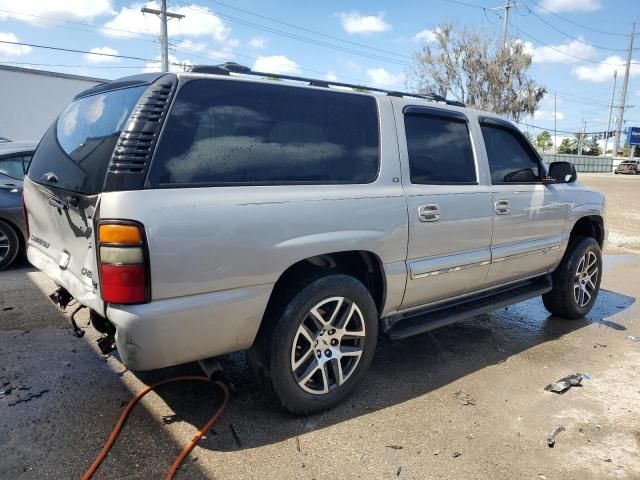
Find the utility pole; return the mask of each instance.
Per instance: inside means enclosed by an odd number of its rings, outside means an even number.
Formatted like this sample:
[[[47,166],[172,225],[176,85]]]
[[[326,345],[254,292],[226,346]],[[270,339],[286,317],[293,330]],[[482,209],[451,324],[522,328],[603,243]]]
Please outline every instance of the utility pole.
[[[583,125],[580,130],[579,134],[578,147],[578,155],[582,155],[583,146],[584,138],[586,130],[586,122],[583,118]]]
[[[505,5],[501,7],[495,7],[490,9],[493,11],[504,10],[503,19],[503,26],[501,40],[501,44],[503,48],[506,47],[507,43],[508,28],[509,14],[510,9],[520,6],[525,5],[524,3],[511,3],[511,0],[505,0]]]
[[[557,92],[554,91],[554,161],[557,161],[557,152],[558,148],[557,141]]]
[[[611,101],[609,107],[609,113],[607,126],[607,130],[605,134],[605,139],[603,156],[606,156],[609,136],[611,119],[615,94],[616,85],[617,77],[617,70],[614,70],[614,75],[613,88],[611,97]],[[614,156],[616,155],[611,155]]]
[[[615,135],[614,149],[613,156],[617,155],[620,145],[620,139],[622,127],[624,112],[626,104],[627,89],[632,55],[633,47],[633,43],[635,32],[635,21],[632,25],[631,32],[629,38],[629,46],[624,77],[621,94],[621,98],[620,102]]]
[[[161,0],[161,6],[160,10],[144,7],[140,8],[142,13],[149,13],[157,15],[160,17],[161,24],[160,33],[161,54],[162,72],[169,72],[168,39],[167,24],[169,18],[175,18],[180,19],[184,18],[184,15],[173,13],[167,11],[166,0]]]

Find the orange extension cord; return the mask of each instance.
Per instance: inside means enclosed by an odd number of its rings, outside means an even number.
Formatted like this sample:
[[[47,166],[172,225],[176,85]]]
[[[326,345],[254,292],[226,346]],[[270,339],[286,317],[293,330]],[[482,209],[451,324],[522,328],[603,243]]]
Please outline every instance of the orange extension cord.
[[[144,388],[133,397],[128,403],[119,418],[109,438],[101,451],[82,478],[82,480],[87,480],[91,479],[111,448],[118,436],[128,416],[138,401],[148,393],[156,388],[165,384],[181,381],[201,381],[210,382],[209,378],[205,376],[180,376],[163,380]],[[197,433],[193,438],[183,449],[173,463],[165,479],[166,480],[172,480],[181,463],[184,459],[195,446],[200,439],[213,425],[222,413],[226,406],[229,400],[229,391],[226,385],[218,380],[213,383],[218,386],[223,392],[224,396],[223,402],[203,427],[199,429]]]

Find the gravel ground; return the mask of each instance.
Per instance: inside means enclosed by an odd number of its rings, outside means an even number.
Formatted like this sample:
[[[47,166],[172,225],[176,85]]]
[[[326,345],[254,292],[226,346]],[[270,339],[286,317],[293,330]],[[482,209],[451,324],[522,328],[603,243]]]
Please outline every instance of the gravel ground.
[[[242,354],[225,357],[224,364],[233,387],[231,403],[219,421],[187,459],[176,478],[205,479],[332,479],[336,478],[443,479],[640,479],[640,343],[626,338],[639,335],[640,255],[607,255],[602,291],[589,318],[568,322],[549,316],[537,299],[403,341],[389,342],[381,339],[371,372],[358,392],[344,404],[327,413],[301,418],[281,413],[261,392],[249,374]],[[12,387],[13,391],[0,400],[0,479],[79,478],[101,448],[126,401],[147,383],[178,374],[200,372],[195,364],[137,374],[123,368],[116,356],[102,357],[96,346],[97,333],[90,329],[82,340],[72,336],[65,315],[53,307],[46,296],[54,287],[44,275],[26,265],[0,274],[0,390]],[[95,477],[129,479],[163,478],[174,457],[219,404],[220,394],[212,385],[173,384],[147,396],[132,414],[121,436]],[[640,229],[629,226],[629,215],[617,215],[637,194],[632,190],[640,177],[581,176],[582,181],[608,193],[611,232],[634,236]],[[587,373],[591,379],[561,395],[543,391],[547,384],[575,371]],[[557,435],[555,448],[547,447],[546,436],[559,425],[567,429]],[[80,316],[83,328],[88,317]]]

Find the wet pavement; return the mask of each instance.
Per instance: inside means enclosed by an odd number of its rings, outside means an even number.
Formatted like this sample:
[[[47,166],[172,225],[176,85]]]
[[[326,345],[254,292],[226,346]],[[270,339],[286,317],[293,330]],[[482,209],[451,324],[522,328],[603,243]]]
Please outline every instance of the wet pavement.
[[[223,360],[233,387],[231,403],[217,424],[189,456],[176,478],[266,479],[403,478],[563,479],[640,478],[640,343],[626,338],[640,335],[639,306],[636,300],[640,294],[640,256],[607,256],[603,289],[591,314],[585,319],[570,322],[548,316],[539,298],[406,340],[391,342],[381,338],[372,369],[358,392],[333,411],[309,417],[294,417],[278,410],[260,391],[248,371],[243,353],[230,356]],[[10,385],[14,390],[0,399],[0,479],[79,478],[101,448],[126,401],[144,385],[177,374],[200,372],[196,364],[136,374],[126,370],[115,357],[102,357],[95,344],[98,335],[89,328],[83,340],[73,337],[66,318],[45,297],[54,287],[42,274],[27,266],[0,274],[0,393]],[[213,385],[184,383],[167,386],[145,398],[130,417],[121,436],[94,478],[163,478],[177,453],[218,406],[220,395]],[[546,385],[572,373],[587,374],[581,385],[561,395],[543,390]],[[546,439],[559,426],[553,449]],[[86,327],[87,315],[79,315],[81,327]]]

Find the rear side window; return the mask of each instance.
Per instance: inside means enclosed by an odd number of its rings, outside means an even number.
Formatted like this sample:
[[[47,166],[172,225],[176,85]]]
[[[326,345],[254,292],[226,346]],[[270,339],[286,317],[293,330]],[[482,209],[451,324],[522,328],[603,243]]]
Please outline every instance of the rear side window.
[[[377,107],[373,97],[286,86],[235,81],[197,79],[186,82],[179,90],[154,157],[148,181],[154,186],[193,185],[370,183],[377,177],[379,164],[379,141]]]
[[[405,119],[405,125],[411,182],[415,184],[471,184],[476,183],[476,173],[471,141],[466,121],[452,118],[420,114],[406,114]]]
[[[37,182],[80,193],[93,194],[101,191],[104,183],[106,171],[118,138],[139,98],[147,87],[143,86],[116,90],[81,98],[71,103],[62,113],[54,124],[46,133],[33,156],[29,169],[29,178]]]
[[[1,173],[10,177],[21,180],[24,176],[23,158],[22,154],[21,156],[7,157],[0,159],[0,173]]]
[[[527,145],[525,138],[509,129],[490,125],[482,125],[481,127],[491,173],[492,184],[513,183],[531,183],[540,181],[540,167],[538,159]]]

